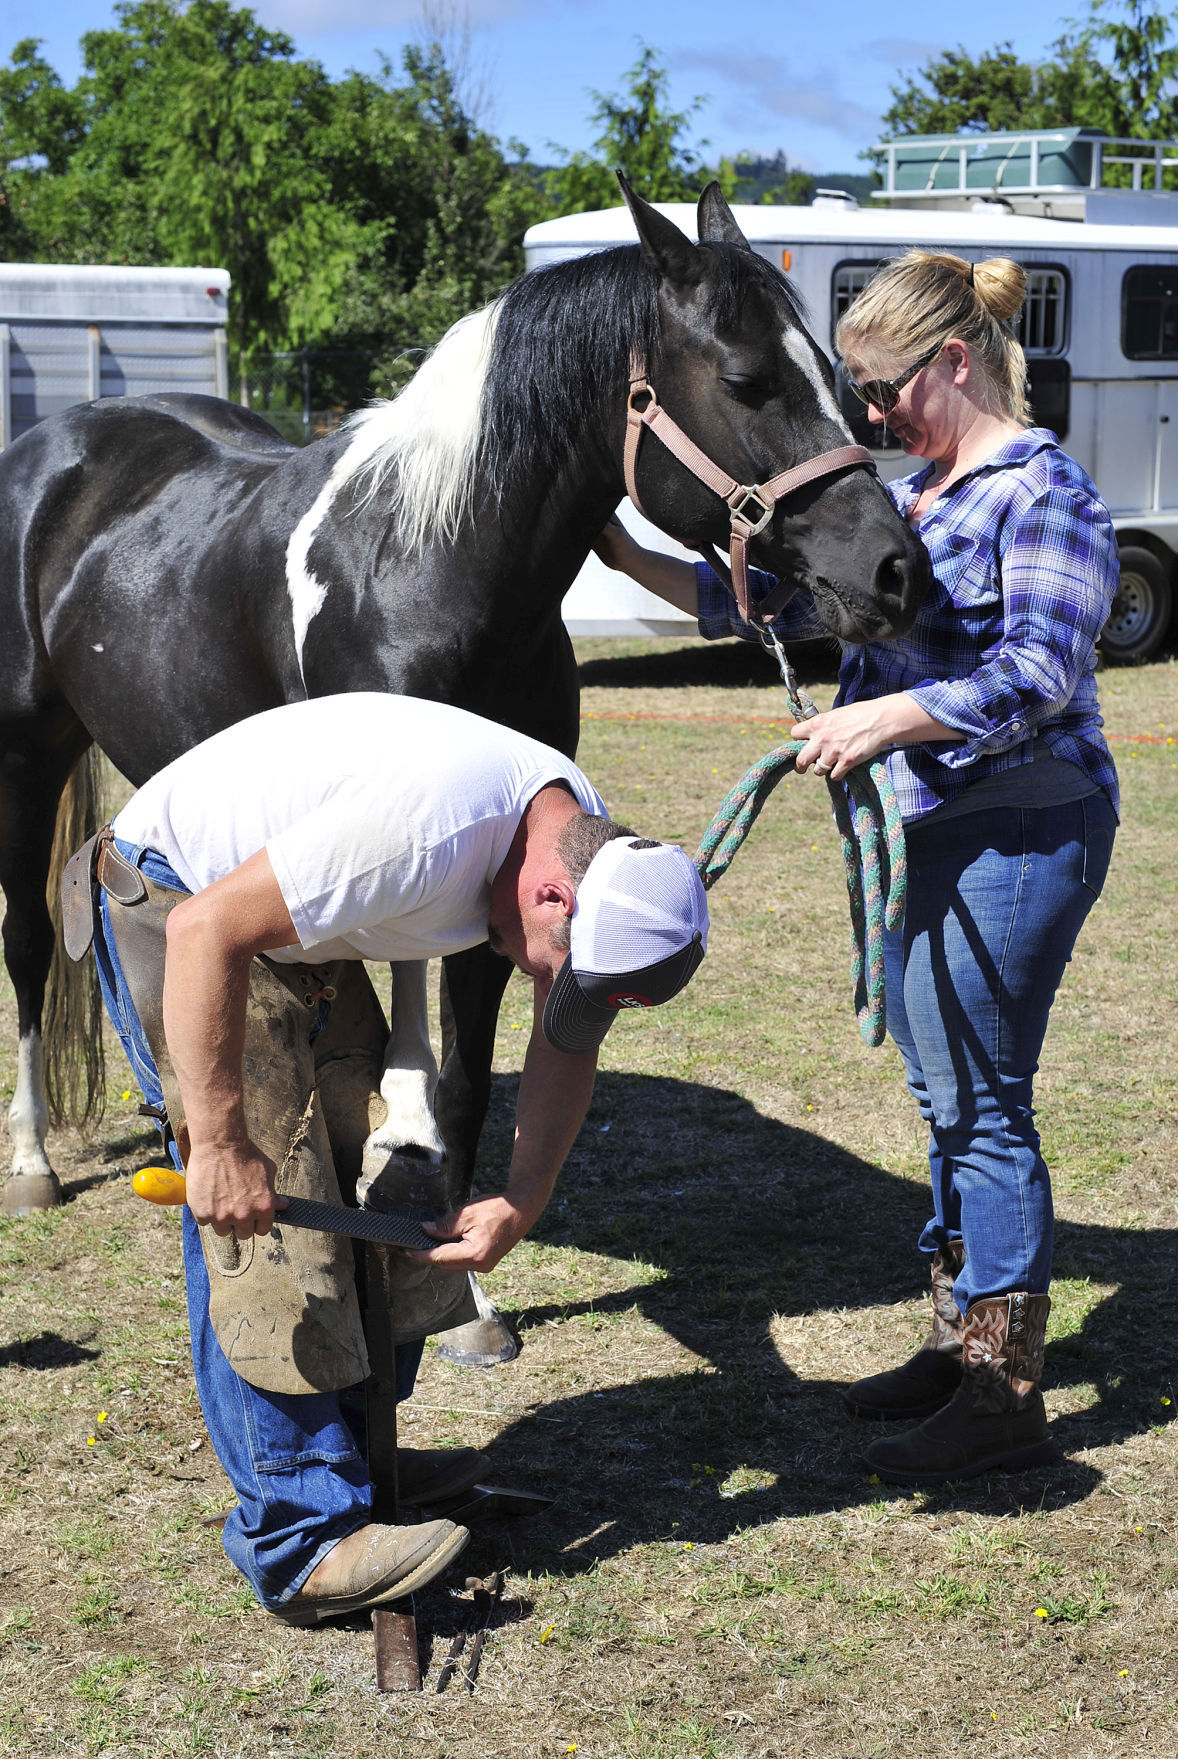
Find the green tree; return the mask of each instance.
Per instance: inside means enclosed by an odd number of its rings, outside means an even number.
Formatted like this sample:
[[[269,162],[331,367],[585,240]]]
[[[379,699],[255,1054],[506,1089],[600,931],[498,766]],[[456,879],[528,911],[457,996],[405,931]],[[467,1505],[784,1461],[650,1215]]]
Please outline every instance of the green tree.
[[[1175,14],[1151,10],[1147,0],[1090,0],[1086,18],[1070,21],[1044,63],[1021,62],[1008,41],[974,59],[962,48],[944,52],[891,89],[894,101],[882,119],[886,131],[895,134],[951,133],[1081,126],[1099,128],[1112,136],[1150,138],[1173,136],[1178,129],[1178,110],[1171,92],[1178,75],[1178,45],[1174,41]]]
[[[715,171],[708,170],[685,138],[689,125],[705,101],[697,98],[681,112],[669,108],[669,77],[656,52],[644,45],[637,60],[624,76],[622,94],[593,92],[594,104],[590,119],[598,128],[593,153],[579,152],[567,156],[564,163],[546,173],[546,188],[556,213],[572,213],[617,206],[621,201],[614,171],[621,169],[641,195],[652,201],[694,201],[703,183],[715,175],[728,195],[735,195],[738,179],[731,161],[723,161]]]
[[[68,91],[31,41],[18,45],[10,68],[0,69],[0,250],[10,258],[69,262],[200,263],[230,270],[230,342],[239,364],[258,351],[288,351],[306,345],[428,343],[521,269],[525,225],[548,209],[527,166],[509,166],[496,140],[478,128],[459,100],[454,72],[439,44],[407,50],[400,80],[387,63],[377,79],[355,73],[332,83],[316,62],[296,59],[291,38],[262,28],[251,11],[217,0],[121,0],[114,27],[83,38],[84,74]]]
[[[406,80],[398,84],[387,61],[378,81],[353,73],[338,89],[335,122],[322,147],[338,195],[362,229],[363,241],[340,308],[339,325],[350,341],[378,350],[377,384],[383,391],[405,380],[412,368],[397,351],[431,345],[460,316],[485,302],[523,270],[522,238],[527,226],[551,211],[519,147],[515,164],[507,161],[497,140],[477,125],[460,98],[458,74],[439,43],[406,49],[403,64]]]

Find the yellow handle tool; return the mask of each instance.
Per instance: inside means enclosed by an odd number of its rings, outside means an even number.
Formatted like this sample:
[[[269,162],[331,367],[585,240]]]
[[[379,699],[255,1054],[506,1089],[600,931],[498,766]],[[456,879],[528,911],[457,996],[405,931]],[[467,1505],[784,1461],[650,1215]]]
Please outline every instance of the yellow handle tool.
[[[182,1205],[186,1200],[186,1182],[183,1174],[171,1167],[149,1166],[139,1170],[133,1175],[132,1188],[136,1195],[157,1205]]]
[[[421,1223],[428,1213],[406,1209],[384,1212],[323,1203],[289,1195],[283,1209],[276,1212],[275,1223],[300,1227],[419,1250],[429,1250],[442,1243],[422,1230]],[[157,1205],[180,1205],[186,1202],[186,1182],[183,1174],[170,1167],[152,1166],[138,1170],[132,1177],[132,1188],[136,1195]]]

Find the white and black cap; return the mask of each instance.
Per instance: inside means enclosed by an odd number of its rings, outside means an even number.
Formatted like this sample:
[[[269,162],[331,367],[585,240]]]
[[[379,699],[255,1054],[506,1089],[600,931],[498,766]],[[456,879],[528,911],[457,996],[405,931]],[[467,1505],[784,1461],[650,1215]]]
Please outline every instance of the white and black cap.
[[[597,1048],[622,1009],[650,1007],[669,1000],[686,985],[705,955],[708,926],[706,895],[695,866],[680,847],[626,835],[607,842],[592,859],[578,889],[570,927],[570,950],[548,995],[543,1017],[543,1030],[548,1042],[561,1051],[577,1054]]]

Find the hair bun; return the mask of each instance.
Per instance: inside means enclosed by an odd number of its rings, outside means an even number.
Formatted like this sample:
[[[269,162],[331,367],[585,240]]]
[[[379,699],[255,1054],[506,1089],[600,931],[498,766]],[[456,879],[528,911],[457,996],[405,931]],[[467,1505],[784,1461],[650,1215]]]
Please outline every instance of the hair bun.
[[[1010,259],[992,258],[973,266],[972,282],[977,295],[990,314],[999,322],[1008,322],[1016,316],[1024,301],[1026,290],[1026,276],[1022,267]]]

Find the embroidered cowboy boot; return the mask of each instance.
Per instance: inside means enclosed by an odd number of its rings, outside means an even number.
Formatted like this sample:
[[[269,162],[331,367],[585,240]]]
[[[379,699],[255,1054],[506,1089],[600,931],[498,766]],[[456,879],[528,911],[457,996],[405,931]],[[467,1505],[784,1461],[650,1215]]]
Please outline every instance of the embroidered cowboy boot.
[[[956,1238],[934,1253],[931,1264],[932,1288],[932,1324],[930,1334],[915,1355],[899,1367],[861,1379],[843,1391],[843,1402],[852,1415],[877,1420],[920,1419],[946,1404],[961,1382],[963,1319],[952,1291],[965,1259],[964,1241]]]
[[[890,1482],[933,1484],[968,1478],[996,1469],[1019,1469],[1051,1463],[1055,1459],[1040,1388],[1049,1297],[1019,1292],[975,1300],[967,1311],[963,1331],[962,1380],[952,1399],[915,1429],[874,1442],[863,1457],[870,1470]]]

